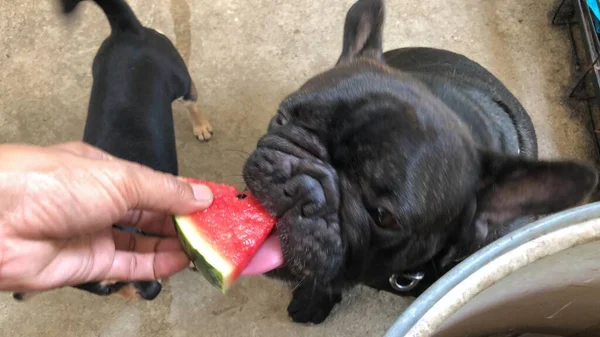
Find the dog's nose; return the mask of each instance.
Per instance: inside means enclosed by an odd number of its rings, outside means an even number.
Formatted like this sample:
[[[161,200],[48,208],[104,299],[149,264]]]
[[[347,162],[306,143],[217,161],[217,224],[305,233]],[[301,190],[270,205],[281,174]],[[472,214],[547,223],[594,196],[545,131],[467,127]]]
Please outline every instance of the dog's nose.
[[[250,155],[244,166],[244,176],[250,180],[265,180],[265,182],[279,184],[290,179],[292,175],[292,167],[298,164],[299,159],[281,152],[265,148],[259,148]]]
[[[314,217],[320,215],[327,207],[327,202],[324,191],[320,184],[315,178],[303,174],[292,179],[285,187],[284,191],[285,195],[293,200],[295,204],[301,207],[301,214],[305,217]]]
[[[338,179],[335,170],[328,164],[314,157],[303,158],[275,149],[267,147],[259,147],[251,155],[244,166],[244,178],[247,185],[257,199],[262,200],[265,206],[278,217],[293,208],[300,208],[299,215],[306,217],[315,217],[336,212],[339,207]]]
[[[301,208],[301,214],[306,217],[312,217],[323,216],[332,212],[336,212],[339,206],[339,195],[337,186],[337,177],[333,169],[319,163],[303,161],[294,170],[295,176],[286,186],[284,191],[287,196],[292,198]]]

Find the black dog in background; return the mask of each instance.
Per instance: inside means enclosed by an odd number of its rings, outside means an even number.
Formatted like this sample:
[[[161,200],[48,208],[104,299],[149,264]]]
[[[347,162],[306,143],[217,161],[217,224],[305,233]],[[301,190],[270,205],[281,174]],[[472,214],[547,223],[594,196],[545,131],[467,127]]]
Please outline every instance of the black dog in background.
[[[274,232],[280,239],[285,264],[268,275],[288,281],[295,287],[288,312],[296,322],[322,322],[341,298],[342,291],[357,284],[363,284],[400,295],[417,296],[457,262],[494,240],[527,222],[526,218],[557,212],[581,203],[597,185],[597,171],[591,167],[571,161],[545,161],[537,159],[537,139],[529,116],[519,102],[496,77],[472,60],[449,51],[429,48],[405,48],[382,52],[382,30],[384,19],[384,0],[358,0],[347,13],[343,38],[343,50],[335,67],[312,78],[284,100],[244,167],[244,177],[249,189],[267,209],[280,219]]]
[[[169,39],[155,30],[143,27],[125,0],[93,0],[107,16],[111,29],[111,34],[102,44],[93,62],[93,82],[83,140],[117,157],[141,164],[162,172],[178,175],[178,162],[172,113],[172,103],[180,98],[188,109],[193,125],[193,132],[199,140],[208,140],[212,134],[212,126],[199,109],[196,89],[183,59]],[[107,281],[84,284],[76,287],[98,295],[109,295],[117,292],[126,296],[136,294],[143,299],[152,300],[161,292],[161,281],[141,281],[129,283]],[[64,13],[71,14],[82,0],[61,0]],[[131,229],[116,225],[115,229],[140,233]],[[25,294],[16,292],[13,297],[23,299]]]

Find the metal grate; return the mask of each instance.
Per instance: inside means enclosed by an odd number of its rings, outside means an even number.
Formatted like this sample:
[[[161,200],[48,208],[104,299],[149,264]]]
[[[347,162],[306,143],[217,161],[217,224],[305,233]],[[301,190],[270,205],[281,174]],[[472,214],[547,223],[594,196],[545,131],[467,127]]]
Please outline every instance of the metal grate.
[[[552,10],[551,21],[552,25],[566,27],[568,34],[574,65],[574,78],[567,91],[567,98],[585,103],[589,117],[592,136],[596,154],[596,159],[600,160],[600,121],[600,40],[593,21],[594,15],[585,0],[559,0]],[[600,8],[600,0],[595,0],[598,4]]]

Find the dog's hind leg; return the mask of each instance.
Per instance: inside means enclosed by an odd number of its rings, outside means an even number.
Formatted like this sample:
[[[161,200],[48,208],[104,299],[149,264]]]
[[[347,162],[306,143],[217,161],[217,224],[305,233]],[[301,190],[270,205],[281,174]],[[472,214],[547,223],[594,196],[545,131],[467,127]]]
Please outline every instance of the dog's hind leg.
[[[76,286],[75,288],[100,296],[109,296],[115,294],[121,296],[124,300],[129,301],[138,298],[150,301],[154,299],[158,296],[162,289],[161,282],[157,280],[158,281],[144,281],[124,282],[114,281],[92,282]]]
[[[101,282],[91,282],[75,286],[73,287],[96,295],[103,296],[108,296],[113,294],[118,293],[125,297],[121,292],[127,287],[127,283]],[[34,291],[30,292],[15,292],[11,294],[14,300],[21,302],[27,301],[36,295],[40,293],[40,291]]]
[[[96,295],[103,296],[108,296],[117,293],[127,286],[127,283],[116,282],[110,281],[103,281],[101,282],[91,282],[74,286],[74,288],[88,292]]]
[[[213,133],[213,128],[207,117],[203,114],[199,106],[198,100],[198,96],[196,87],[193,81],[191,83],[191,94],[183,98],[183,102],[187,109],[191,120],[193,128],[193,132],[197,139],[201,141],[208,141],[212,137]]]

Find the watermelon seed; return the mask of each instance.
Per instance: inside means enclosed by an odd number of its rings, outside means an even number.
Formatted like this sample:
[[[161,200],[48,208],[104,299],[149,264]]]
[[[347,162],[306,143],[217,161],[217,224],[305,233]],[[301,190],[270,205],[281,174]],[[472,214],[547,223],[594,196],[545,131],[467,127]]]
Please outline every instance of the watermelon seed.
[[[248,196],[246,194],[242,193],[241,193],[237,195],[237,198],[240,199],[244,199]]]

